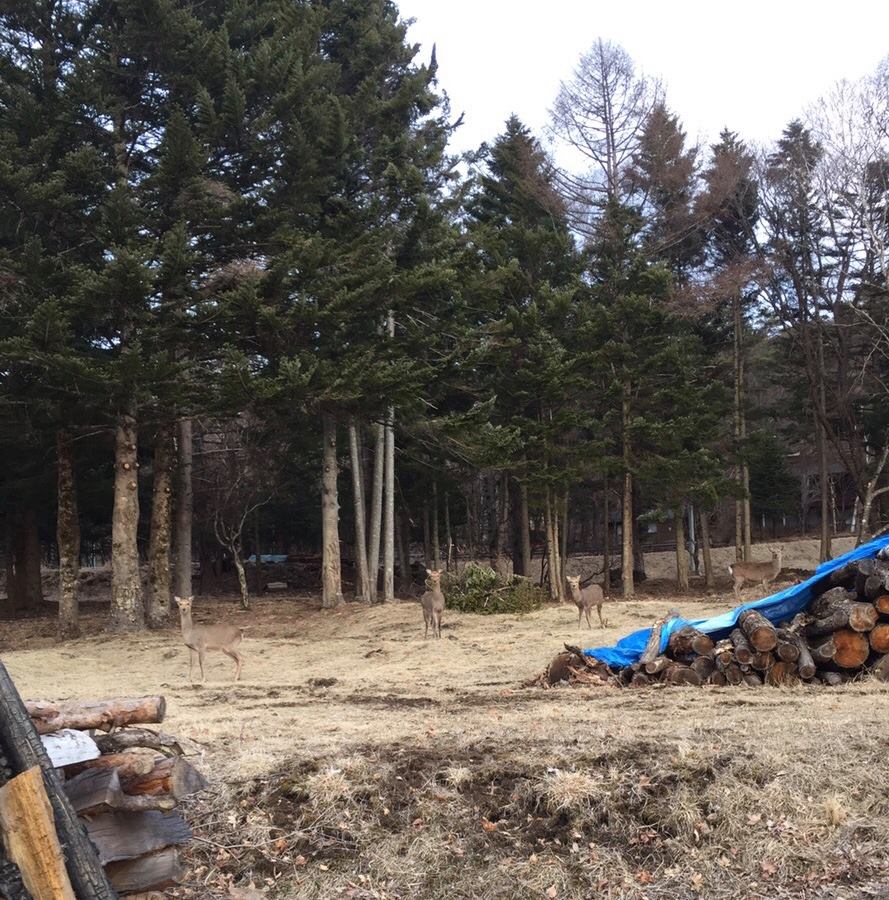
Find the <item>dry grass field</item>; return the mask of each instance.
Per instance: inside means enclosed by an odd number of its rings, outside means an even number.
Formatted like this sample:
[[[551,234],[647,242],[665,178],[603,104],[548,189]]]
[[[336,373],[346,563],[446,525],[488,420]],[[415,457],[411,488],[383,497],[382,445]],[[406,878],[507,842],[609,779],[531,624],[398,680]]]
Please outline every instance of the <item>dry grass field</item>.
[[[889,898],[889,685],[862,683],[836,688],[656,688],[637,690],[522,687],[567,641],[592,646],[611,642],[677,604],[685,615],[703,615],[730,607],[728,587],[717,597],[649,597],[607,606],[608,629],[578,630],[574,607],[551,607],[524,617],[484,617],[446,613],[442,641],[423,641],[420,606],[410,602],[374,607],[352,604],[323,613],[315,596],[263,599],[248,613],[228,601],[198,599],[195,620],[223,619],[249,626],[243,682],[231,685],[231,660],[215,654],[204,686],[187,684],[187,653],[174,630],[120,639],[101,634],[99,613],[86,617],[95,634],[65,645],[55,643],[51,619],[2,624],[0,654],[24,696],[52,698],[163,693],[169,702],[165,730],[180,736],[214,785],[187,808],[197,838],[189,849],[189,882],[168,896],[211,898],[651,898]]]

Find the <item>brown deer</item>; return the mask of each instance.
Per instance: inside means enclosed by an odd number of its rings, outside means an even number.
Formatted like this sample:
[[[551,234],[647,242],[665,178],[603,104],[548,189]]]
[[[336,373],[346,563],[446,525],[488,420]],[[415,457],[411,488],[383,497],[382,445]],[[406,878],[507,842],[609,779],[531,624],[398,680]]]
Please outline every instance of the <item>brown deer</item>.
[[[759,581],[764,589],[776,579],[782,570],[782,558],[783,548],[779,546],[777,551],[771,548],[773,558],[768,562],[741,561],[729,564],[728,568],[733,580],[733,588],[735,599],[739,599],[739,592],[745,581],[755,582]]]
[[[445,604],[445,599],[441,587],[441,580],[442,572],[438,570],[427,570],[427,579],[431,586],[431,590],[425,592],[421,598],[425,624],[424,639],[428,638],[428,631],[431,623],[434,637],[441,638],[441,622]]]
[[[184,642],[189,649],[189,680],[192,680],[194,656],[198,657],[202,684],[204,680],[204,655],[206,650],[220,650],[236,662],[234,682],[240,680],[243,658],[236,648],[240,644],[243,637],[243,628],[221,624],[195,625],[192,620],[192,609],[193,597],[173,597],[180,611],[181,631]]]
[[[579,609],[578,624],[580,628],[582,618],[585,614],[589,629],[592,628],[590,614],[592,607],[596,607],[601,627],[607,627],[607,623],[602,617],[602,607],[605,597],[600,585],[593,583],[582,589],[580,586],[581,576],[567,576],[566,578],[570,591],[572,600]]]

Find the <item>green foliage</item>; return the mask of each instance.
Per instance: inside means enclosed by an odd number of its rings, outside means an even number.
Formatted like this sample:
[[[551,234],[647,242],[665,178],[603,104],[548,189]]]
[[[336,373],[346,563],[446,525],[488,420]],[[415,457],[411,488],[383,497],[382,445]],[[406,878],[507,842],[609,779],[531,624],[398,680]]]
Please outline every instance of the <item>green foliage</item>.
[[[447,607],[463,612],[481,614],[524,614],[538,609],[546,602],[547,594],[529,579],[521,576],[502,577],[490,567],[471,562],[458,574],[449,574],[442,578],[442,587]]]
[[[799,481],[790,471],[787,464],[787,450],[776,437],[768,433],[758,432],[748,439],[745,452],[750,472],[751,507],[754,514],[778,515],[794,513],[799,508]]]

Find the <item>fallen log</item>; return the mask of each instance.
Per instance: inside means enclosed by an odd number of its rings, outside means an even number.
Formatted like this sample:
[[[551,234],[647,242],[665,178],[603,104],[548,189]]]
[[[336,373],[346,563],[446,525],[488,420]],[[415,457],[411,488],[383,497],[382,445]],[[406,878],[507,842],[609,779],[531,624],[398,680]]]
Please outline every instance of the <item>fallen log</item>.
[[[0,788],[0,824],[8,858],[18,866],[24,885],[35,900],[76,900],[66,868],[56,829],[51,806],[44,785],[40,767],[34,765]]]
[[[715,649],[712,639],[692,626],[684,626],[671,634],[668,643],[668,650],[674,657],[687,656],[693,654],[705,656]]]
[[[837,672],[825,670],[823,671],[819,671],[818,676],[823,683],[830,686],[838,686],[845,683],[848,679],[842,674]]]
[[[889,681],[889,654],[885,654],[871,666],[870,672],[872,676],[883,682]]]
[[[715,646],[713,652],[713,656],[716,666],[723,671],[725,667],[735,661],[735,657],[734,646],[731,640],[726,639],[718,642]]]
[[[774,662],[766,674],[765,683],[774,686],[778,686],[792,683],[796,680],[795,673],[795,665],[779,659]]]
[[[644,665],[645,672],[650,675],[656,675],[663,671],[671,662],[666,656],[659,656],[654,659],[647,662]]]
[[[173,797],[160,795],[130,796],[123,793],[117,769],[110,768],[105,769],[98,768],[86,770],[65,782],[65,790],[72,804],[80,816],[115,810],[130,811],[155,810],[169,811],[175,808],[177,800]]]
[[[653,625],[645,648],[638,662],[645,666],[659,656],[663,628],[668,620],[667,617],[660,617]]]
[[[799,658],[800,651],[796,643],[793,639],[792,633],[784,629],[777,629],[778,643],[776,649],[776,654],[780,660],[790,663],[796,663]]]
[[[868,632],[876,625],[879,619],[879,614],[876,608],[872,603],[860,602],[854,602],[850,604],[849,613],[849,627],[858,632]]]
[[[763,672],[767,671],[772,664],[774,660],[772,652],[758,651],[754,655],[750,664],[754,670]]]
[[[882,654],[889,653],[889,624],[885,623],[880,623],[875,626],[868,636],[871,648],[876,652]]]
[[[813,660],[819,667],[832,662],[836,653],[836,644],[832,635],[826,639],[816,642],[810,642],[808,645]]]
[[[761,614],[756,610],[751,609],[741,613],[738,619],[738,624],[752,647],[759,651],[765,652],[773,650],[777,644],[777,637],[774,626]]]
[[[135,859],[110,863],[106,870],[113,885],[118,891],[130,893],[137,891],[160,891],[181,881],[184,871],[176,847],[169,847]]]
[[[866,636],[849,628],[835,632],[833,638],[836,645],[836,652],[833,660],[835,664],[843,668],[858,668],[866,662],[870,652],[870,646]]]
[[[148,774],[155,768],[156,762],[153,756],[142,754],[123,752],[121,753],[104,755],[66,768],[66,774],[78,774],[84,770],[93,768],[116,769],[121,778],[135,777]]]
[[[814,599],[809,605],[809,612],[815,618],[821,618],[827,616],[837,608],[845,608],[851,602],[857,600],[858,594],[854,591],[849,591],[841,587],[837,587],[829,590]]]
[[[203,790],[208,786],[208,782],[201,773],[185,760],[179,757],[158,759],[151,771],[143,775],[129,776],[121,776],[121,783],[124,793],[132,795],[149,795],[168,794],[179,800],[189,795]],[[630,673],[630,679],[633,673],[629,669]]]
[[[673,663],[665,669],[664,680],[673,685],[687,685],[700,686],[702,682],[701,677],[692,669],[688,666],[677,663]]]
[[[884,589],[884,576],[881,574],[873,574],[865,579],[863,587],[863,594],[869,600],[873,600],[880,596]]]
[[[830,573],[828,580],[831,585],[849,587],[854,585],[858,574],[858,570],[855,563],[847,563],[846,565]]]
[[[630,682],[630,686],[636,688],[650,686],[652,682],[648,675],[641,672],[635,672]]]
[[[703,682],[707,680],[715,668],[714,660],[707,656],[699,656],[691,662],[690,667],[699,675]]]
[[[761,687],[763,683],[762,677],[758,674],[754,672],[744,673],[743,680],[746,685],[752,687]]]
[[[848,609],[840,608],[836,608],[828,615],[822,618],[817,619],[806,626],[804,632],[807,637],[817,637],[831,634],[839,630],[848,628],[849,622],[849,613]]]
[[[789,639],[793,641],[797,648],[798,654],[797,661],[797,673],[801,679],[806,680],[813,678],[816,673],[817,669],[810,651],[800,635],[793,633],[789,633]]]
[[[740,628],[735,628],[730,635],[730,640],[734,648],[735,657],[739,663],[746,664],[751,664],[754,652]]]
[[[53,810],[56,831],[62,845],[68,874],[77,897],[92,900],[115,900],[115,893],[102,869],[94,849],[64,792],[59,774],[50,761],[32,721],[4,665],[0,661],[0,741],[11,764],[19,772],[38,765],[42,771],[43,781]]]
[[[137,812],[122,812],[114,811],[87,818],[85,822],[88,834],[97,851],[103,865],[122,860],[130,860],[170,846],[186,843],[191,837],[191,829],[177,813],[151,811]]]
[[[39,734],[47,734],[64,728],[109,731],[113,728],[134,724],[149,724],[162,722],[165,715],[165,699],[160,696],[137,698],[123,698],[108,700],[76,701],[67,702],[27,701],[25,706]]]
[[[719,686],[727,686],[727,680],[724,674],[717,669],[715,669],[710,675],[708,681],[709,684]]]
[[[884,593],[877,597],[874,602],[875,606],[880,613],[889,615],[889,594]]]
[[[118,753],[125,750],[141,748],[157,750],[163,752],[169,751],[181,754],[183,750],[175,738],[162,732],[157,732],[142,728],[126,728],[106,734],[95,736],[95,742],[99,750],[104,754]]]
[[[57,732],[41,735],[41,741],[54,767],[59,768],[97,758],[100,754],[99,748],[89,735],[83,732],[70,729],[63,729]]]

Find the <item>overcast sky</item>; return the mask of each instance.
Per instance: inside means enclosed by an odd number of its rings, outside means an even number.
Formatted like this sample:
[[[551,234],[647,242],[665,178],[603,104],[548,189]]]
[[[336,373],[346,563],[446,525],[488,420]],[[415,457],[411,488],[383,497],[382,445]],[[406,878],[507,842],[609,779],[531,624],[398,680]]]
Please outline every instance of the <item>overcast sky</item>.
[[[840,78],[854,79],[874,69],[889,52],[889,2],[877,0],[811,0],[750,0],[734,3],[706,0],[634,0],[630,2],[591,0],[397,0],[403,17],[416,19],[408,37],[421,45],[421,58],[426,58],[436,42],[440,83],[450,96],[454,114],[465,113],[465,123],[454,138],[453,150],[473,149],[496,136],[513,111],[539,134],[562,79],[569,76],[580,54],[599,36],[622,44],[643,71],[663,79],[670,108],[679,114],[691,138],[710,142],[725,125],[751,141],[767,142],[778,136],[784,125]]]

